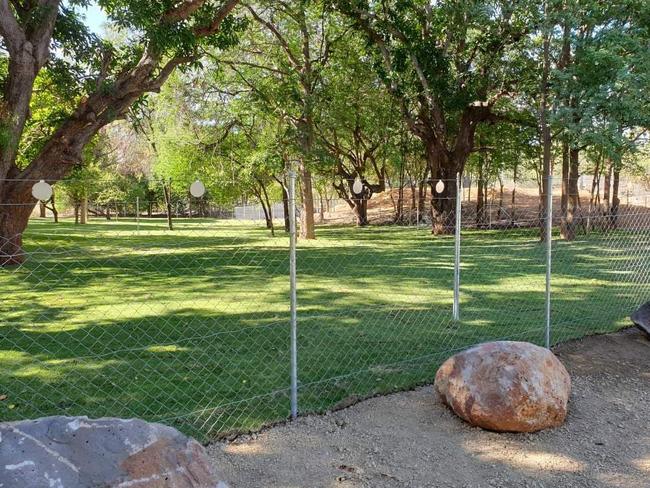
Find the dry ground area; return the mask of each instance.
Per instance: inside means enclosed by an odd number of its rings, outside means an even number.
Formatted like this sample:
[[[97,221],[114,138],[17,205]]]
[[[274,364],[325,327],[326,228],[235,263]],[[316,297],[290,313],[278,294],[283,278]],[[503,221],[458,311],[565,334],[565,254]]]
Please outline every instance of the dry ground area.
[[[208,448],[217,470],[232,488],[262,487],[266,488],[439,487],[650,487],[650,341],[634,328],[614,334],[591,337],[561,345],[554,350],[572,375],[573,387],[569,418],[562,428],[534,434],[499,434],[472,428],[457,418],[436,399],[431,387],[368,400],[346,409],[323,416],[312,416],[228,443],[214,444]]]
[[[368,203],[368,217],[370,222],[374,224],[391,222],[394,217],[394,206],[398,196],[398,190],[394,189],[373,196]],[[621,208],[618,214],[632,216],[632,223],[638,228],[642,215],[644,220],[644,228],[647,224],[650,201],[650,194],[646,192],[629,196],[622,192],[620,199]],[[522,221],[536,218],[539,211],[539,197],[537,188],[519,187],[516,191],[516,195],[514,212],[517,220]],[[324,214],[324,223],[331,224],[354,224],[356,221],[353,213],[343,200],[340,200],[335,210]],[[463,195],[463,204],[464,212],[472,213],[476,207],[476,189],[474,186],[470,192],[465,188]],[[502,217],[507,220],[511,218],[513,209],[511,202],[513,189],[504,187],[503,206],[505,213]],[[490,191],[488,199],[495,222],[499,203],[498,190]],[[559,219],[561,215],[560,189],[555,189],[553,205],[555,218]],[[584,190],[579,193],[585,213],[589,209],[590,191]],[[411,190],[406,187],[404,195],[404,213],[408,215],[411,202]],[[425,213],[429,211],[430,193],[427,193]],[[463,224],[473,223],[473,217],[466,216]],[[472,200],[467,200],[468,195]]]

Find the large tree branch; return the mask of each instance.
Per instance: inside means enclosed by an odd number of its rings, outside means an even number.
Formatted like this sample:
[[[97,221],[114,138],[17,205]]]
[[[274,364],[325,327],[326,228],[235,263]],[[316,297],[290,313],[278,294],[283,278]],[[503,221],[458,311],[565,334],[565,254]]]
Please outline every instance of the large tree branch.
[[[10,171],[17,171],[15,164],[20,141],[29,113],[35,79],[48,58],[50,41],[58,13],[59,0],[41,0],[38,5],[33,5],[29,9],[39,9],[40,16],[36,17],[28,29],[24,29],[20,24],[7,0],[0,0],[0,31],[9,52],[8,72],[0,102],[0,123],[6,136],[0,148],[0,177],[6,176]]]
[[[171,59],[164,65],[156,76],[144,89],[145,92],[158,92],[162,86],[173,72],[178,66],[190,63],[196,60],[198,56],[178,56]]]
[[[409,58],[417,76],[433,120],[434,124],[433,129],[438,139],[444,139],[444,135],[446,130],[446,123],[439,104],[430,86],[429,82],[417,56],[410,48],[409,50]],[[392,27],[390,31],[399,33],[399,37],[405,44],[409,44],[405,36],[400,33],[396,28]]]
[[[277,101],[268,97],[265,93],[258,88],[255,83],[249,80],[235,64],[231,64],[230,66],[233,71],[237,74],[240,79],[251,91],[259,96],[268,105],[273,109],[282,111],[281,106],[282,101]]]
[[[9,4],[8,0],[0,0],[0,34],[3,38],[8,49],[10,56],[14,55],[22,49],[26,39],[25,33],[19,24]]]
[[[71,166],[78,163],[83,148],[100,129],[115,120],[124,117],[135,101],[145,93],[157,91],[179,65],[190,63],[197,58],[193,55],[172,57],[161,66],[161,56],[153,47],[149,47],[134,67],[117,75],[109,92],[101,88],[82,101],[71,117],[63,123],[44,146],[38,155],[26,169],[21,172],[21,177],[37,179],[47,175],[48,179],[61,179]],[[230,0],[223,4],[215,15],[214,21],[219,24],[240,0]],[[54,160],[58,164],[52,164]]]
[[[354,152],[351,148],[346,147],[341,143],[336,130],[333,131],[331,140],[317,125],[316,129],[321,140],[333,155],[346,158],[356,167],[358,158],[356,156]]]
[[[221,27],[221,24],[240,2],[240,0],[227,0],[217,12],[210,23],[206,26],[195,28],[194,33],[199,37],[205,37],[213,35],[218,32]]]
[[[8,185],[0,180],[0,200],[20,204],[18,213],[0,212],[0,223],[18,236],[16,248],[20,252],[20,236],[27,225],[30,213],[36,201],[31,194],[29,180],[42,179],[54,182],[61,180],[80,162],[83,149],[101,128],[122,117],[145,92],[157,90],[179,64],[192,61],[195,56],[173,56],[165,62],[165,55],[152,42],[146,47],[138,63],[109,78],[107,60],[100,72],[96,91],[81,101],[76,109],[53,133],[27,167],[21,171],[16,164],[17,151],[27,118],[36,76],[49,56],[49,48],[61,0],[26,0],[23,4],[28,13],[21,13],[21,19],[38,7],[38,16],[30,16],[29,28],[22,29],[8,0],[0,0],[0,34],[9,53],[9,70],[0,102],[0,122],[10,133],[0,147],[0,179],[14,178],[22,180]],[[197,39],[217,33],[223,21],[239,2],[239,0],[224,0],[216,10],[208,25],[197,26],[193,32]],[[181,4],[167,13],[169,22],[183,22],[200,9],[202,2],[198,0],[181,0]]]
[[[35,8],[39,10],[35,13],[39,16],[39,21],[34,28],[27,30],[28,36],[28,40],[33,44],[33,55],[37,64],[37,69],[40,69],[47,61],[49,57],[49,50],[53,32],[59,12],[60,0],[41,0]]]
[[[264,19],[250,6],[246,4],[246,7],[256,21],[267,28],[276,39],[287,56],[290,62],[294,68],[299,70],[303,69],[302,65],[291,49],[287,41],[274,24]]]
[[[187,0],[176,5],[165,12],[162,17],[162,22],[172,23],[184,20],[193,14],[205,4],[207,0]]]
[[[301,34],[302,46],[302,54],[303,66],[301,80],[306,93],[311,93],[315,87],[313,85],[314,81],[312,75],[312,65],[310,39],[310,34],[303,11],[300,11],[299,26]]]
[[[388,78],[383,79],[385,85],[391,95],[398,101],[401,114],[405,122],[411,131],[417,136],[422,137],[423,133],[416,121],[415,117],[408,108],[408,103],[404,95],[400,92],[394,70],[392,57],[384,39],[376,29],[374,29],[369,20],[369,13],[355,9],[353,19],[376,47],[380,53]]]

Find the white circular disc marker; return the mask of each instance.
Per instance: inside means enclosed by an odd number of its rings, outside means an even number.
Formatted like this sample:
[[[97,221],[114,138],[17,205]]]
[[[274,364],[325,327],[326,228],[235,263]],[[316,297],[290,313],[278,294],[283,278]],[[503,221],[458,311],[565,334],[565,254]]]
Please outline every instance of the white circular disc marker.
[[[41,180],[34,184],[32,188],[32,196],[38,200],[43,201],[49,201],[53,194],[52,186],[43,180]]]
[[[353,185],[352,189],[355,194],[361,194],[363,190],[363,184],[359,178],[356,178]]]
[[[200,198],[203,197],[206,191],[205,185],[199,180],[197,180],[191,184],[190,188],[190,192],[192,196],[196,198]]]
[[[445,183],[441,180],[439,180],[436,185],[435,188],[435,189],[438,194],[442,193],[445,189]]]

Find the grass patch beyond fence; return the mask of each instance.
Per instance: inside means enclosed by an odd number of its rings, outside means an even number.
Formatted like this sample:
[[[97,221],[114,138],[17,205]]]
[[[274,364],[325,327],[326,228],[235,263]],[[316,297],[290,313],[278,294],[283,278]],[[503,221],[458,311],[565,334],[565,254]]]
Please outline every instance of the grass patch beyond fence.
[[[166,422],[204,440],[235,431],[252,430],[289,414],[289,257],[287,236],[270,237],[269,232],[250,223],[178,218],[174,232],[165,229],[163,220],[141,222],[138,230],[134,221],[96,221],[84,226],[33,220],[24,239],[29,258],[20,268],[0,269],[0,396],[0,420],[14,420],[54,414],[133,417]],[[451,320],[454,237],[432,237],[427,230],[399,227],[319,227],[317,240],[298,244],[298,290],[300,411],[324,411],[353,399],[432,382],[437,365],[455,351],[494,338],[544,342],[545,252],[534,229],[506,231],[465,231],[462,238],[461,322]],[[553,342],[620,328],[637,305],[648,298],[648,230],[596,233],[553,245]]]

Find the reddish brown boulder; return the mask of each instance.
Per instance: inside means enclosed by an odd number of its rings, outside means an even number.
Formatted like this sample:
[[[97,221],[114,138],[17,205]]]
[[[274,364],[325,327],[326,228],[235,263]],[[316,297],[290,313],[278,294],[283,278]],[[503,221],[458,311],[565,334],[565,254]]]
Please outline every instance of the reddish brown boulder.
[[[470,424],[494,431],[531,432],[561,425],[565,420],[571,385],[570,376],[565,368],[552,352],[529,343],[505,341],[482,344],[451,357],[438,370],[435,380],[435,388],[444,403],[450,407],[456,414]]]

